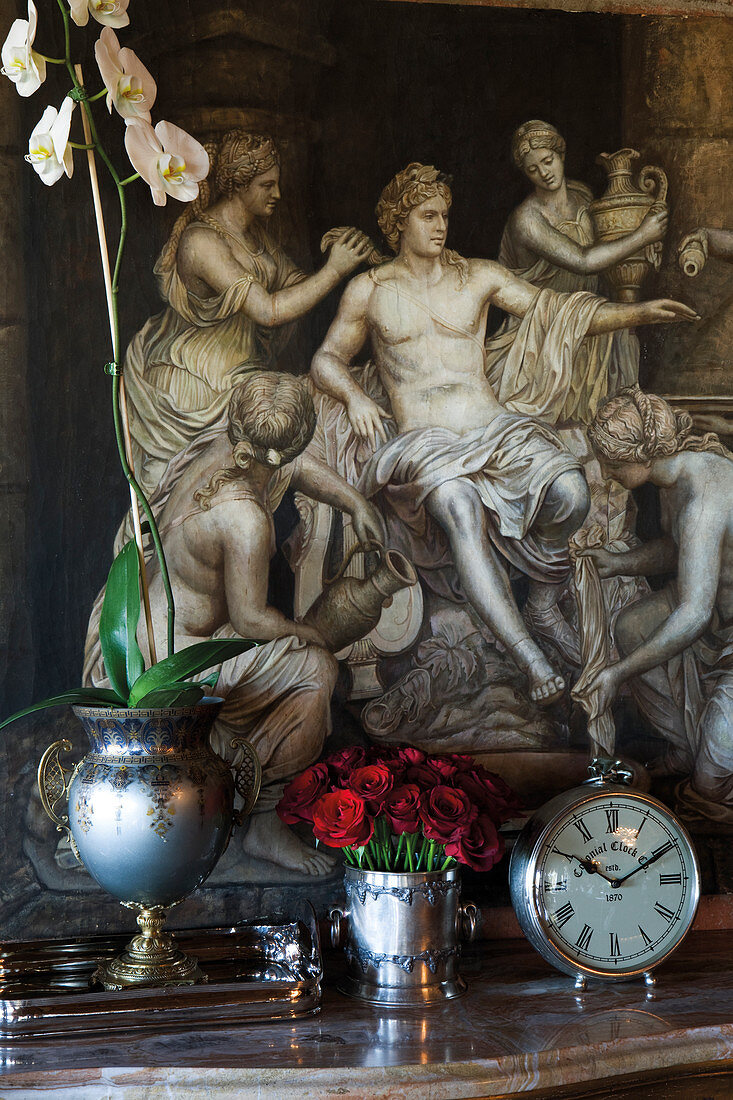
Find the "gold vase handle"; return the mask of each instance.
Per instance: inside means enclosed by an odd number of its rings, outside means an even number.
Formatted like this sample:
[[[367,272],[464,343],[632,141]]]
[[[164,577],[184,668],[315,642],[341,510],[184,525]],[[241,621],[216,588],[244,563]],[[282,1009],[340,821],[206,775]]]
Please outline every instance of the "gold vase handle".
[[[236,737],[229,742],[233,749],[241,749],[243,754],[242,759],[234,768],[234,782],[236,791],[243,800],[244,804],[241,808],[235,811],[233,816],[234,824],[241,826],[250,814],[256,802],[260,792],[262,773],[260,761],[255,749],[246,739]]]
[[[370,539],[363,542],[356,542],[350,549],[345,556],[338,570],[334,576],[330,578],[324,578],[323,583],[324,588],[332,585],[343,576],[351,561],[356,553],[367,553],[371,551],[377,551],[381,556],[384,552],[384,545],[376,539]]]
[[[67,814],[60,814],[57,809],[60,803],[65,802],[68,796],[69,778],[59,759],[60,752],[69,752],[73,747],[66,738],[52,743],[43,754],[37,771],[37,785],[44,810],[59,832],[65,831],[71,837]]]
[[[660,167],[647,165],[642,168],[639,173],[639,186],[647,193],[654,196],[654,202],[665,203],[668,187],[668,182],[666,174]],[[656,186],[657,193],[653,194]]]

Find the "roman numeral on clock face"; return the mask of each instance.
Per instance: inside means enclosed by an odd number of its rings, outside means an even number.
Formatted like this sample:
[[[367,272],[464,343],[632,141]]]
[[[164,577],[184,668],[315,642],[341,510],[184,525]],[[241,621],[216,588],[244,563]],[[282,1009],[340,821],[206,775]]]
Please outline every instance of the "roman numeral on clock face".
[[[660,872],[659,879],[660,885],[682,885],[682,873],[672,874],[661,874]]]
[[[671,910],[658,901],[657,900],[654,907],[656,912],[661,916],[667,920],[670,921],[674,919],[675,915]]]
[[[609,932],[610,942],[610,957],[619,956],[621,955],[619,943],[618,935],[613,932]]]
[[[567,902],[557,910],[554,916],[555,923],[558,928],[562,928],[574,915],[574,906],[569,902]]]
[[[565,880],[553,881],[551,878],[544,881],[544,892],[556,892],[567,891],[567,881]]]
[[[645,946],[649,946],[652,942],[651,938],[647,935],[644,929],[640,926],[638,926],[641,936],[644,942]]]
[[[581,950],[586,951],[590,943],[593,934],[593,930],[589,925],[584,924],[583,928],[576,941],[576,946]]]
[[[584,841],[589,841],[592,839],[591,834],[588,829],[583,819],[572,822],[578,830],[580,834]]]
[[[608,809],[605,811],[607,819],[607,827],[606,832],[609,834],[615,833],[619,825],[619,809]]]

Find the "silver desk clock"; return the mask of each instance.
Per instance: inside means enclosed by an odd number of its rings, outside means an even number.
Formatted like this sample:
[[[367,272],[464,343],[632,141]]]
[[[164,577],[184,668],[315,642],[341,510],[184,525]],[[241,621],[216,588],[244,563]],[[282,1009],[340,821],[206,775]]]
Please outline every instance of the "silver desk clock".
[[[522,930],[536,950],[557,969],[576,978],[576,988],[584,989],[588,978],[617,981],[643,976],[648,985],[654,982],[651,971],[677,948],[693,923],[701,889],[698,861],[688,833],[672,812],[657,799],[628,787],[632,775],[617,761],[598,759],[590,765],[591,779],[554,798],[535,812],[520,834],[512,853],[509,873],[512,902]]]

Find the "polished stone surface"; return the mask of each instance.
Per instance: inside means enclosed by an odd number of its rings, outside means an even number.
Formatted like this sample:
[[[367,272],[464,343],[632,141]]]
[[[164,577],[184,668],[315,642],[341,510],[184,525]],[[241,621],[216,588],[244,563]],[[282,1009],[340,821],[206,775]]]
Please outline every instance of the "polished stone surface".
[[[507,940],[481,944],[463,966],[470,991],[461,999],[428,1009],[387,1010],[344,999],[328,983],[321,1014],[298,1021],[169,1035],[156,1034],[154,1016],[148,1034],[110,1040],[79,1039],[71,1043],[38,1042],[2,1047],[3,1074],[0,1096],[57,1097],[72,1100],[206,1097],[222,1100],[249,1095],[268,1100],[310,1099],[338,1095],[375,1100],[452,1100],[553,1088],[559,1097],[572,1085],[664,1070],[673,1076],[703,1064],[730,1069],[733,1061],[733,931],[693,932],[670,961],[659,967],[657,985],[649,991],[642,982],[609,984],[591,983],[586,993],[577,995],[572,980],[555,973],[524,941]],[[327,973],[333,980],[340,959],[327,957]]]

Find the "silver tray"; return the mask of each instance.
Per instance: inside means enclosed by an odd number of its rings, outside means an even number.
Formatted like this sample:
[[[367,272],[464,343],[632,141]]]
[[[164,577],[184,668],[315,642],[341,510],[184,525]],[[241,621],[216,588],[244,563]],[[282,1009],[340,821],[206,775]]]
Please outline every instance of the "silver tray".
[[[317,922],[312,908],[307,902],[301,918],[274,924],[243,922],[230,927],[175,931],[175,939],[186,953],[196,956],[207,980],[204,984],[107,992],[90,980],[99,963],[118,954],[131,938],[131,933],[66,940],[36,940],[0,944],[0,1043],[40,1037],[65,1036],[150,1028],[152,1012],[156,1031],[183,1030],[285,1019],[315,1013],[321,1005],[322,962]]]

